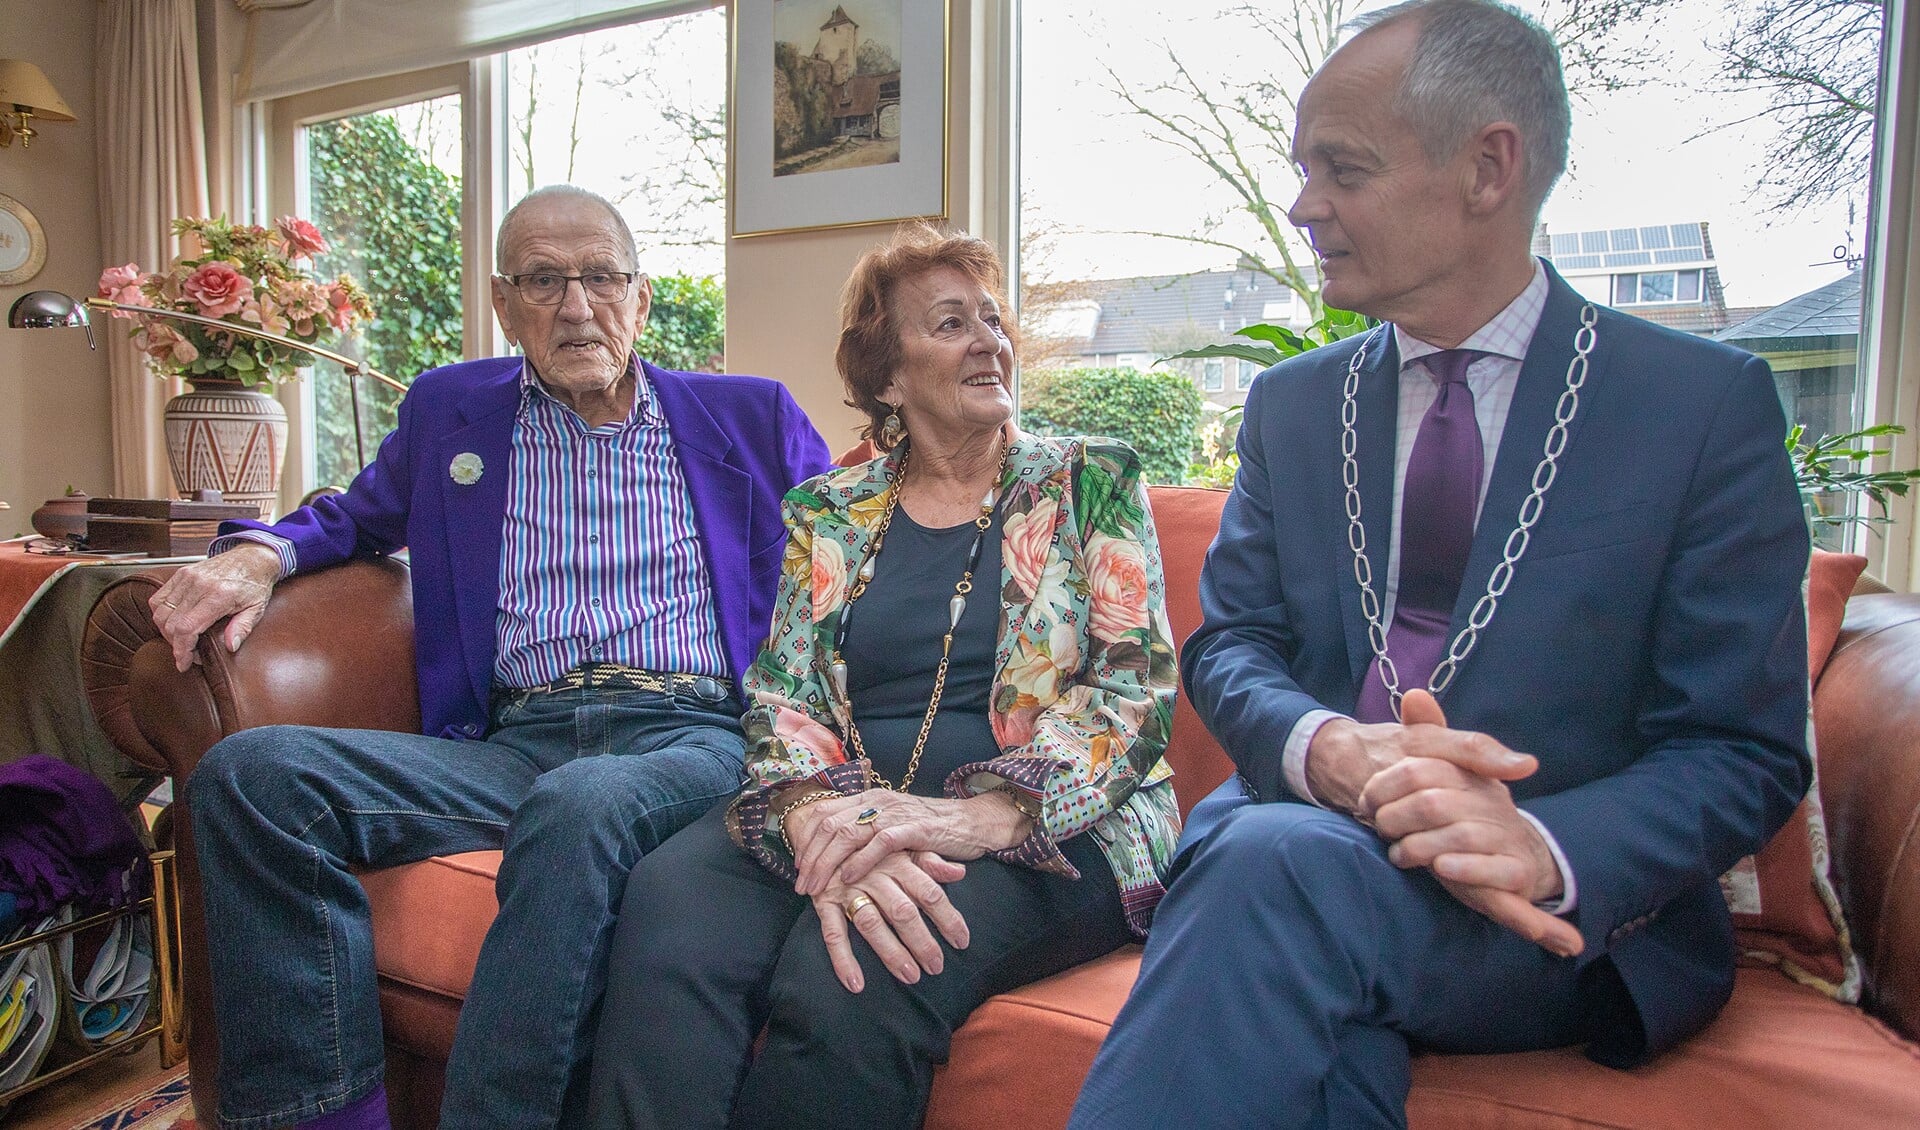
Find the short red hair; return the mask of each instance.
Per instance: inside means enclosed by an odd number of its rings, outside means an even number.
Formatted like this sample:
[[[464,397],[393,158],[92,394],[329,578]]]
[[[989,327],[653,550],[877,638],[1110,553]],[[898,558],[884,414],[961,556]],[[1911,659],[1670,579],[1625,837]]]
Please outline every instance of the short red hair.
[[[986,290],[1001,309],[1004,332],[1013,355],[1017,357],[1018,337],[1004,293],[1005,271],[996,252],[985,240],[962,233],[945,233],[923,222],[902,227],[888,244],[872,248],[857,262],[842,294],[842,327],[835,359],[848,394],[847,405],[865,413],[869,422],[862,432],[882,452],[881,423],[893,409],[879,396],[892,381],[903,353],[899,325],[890,302],[899,283],[941,267],[953,268]]]

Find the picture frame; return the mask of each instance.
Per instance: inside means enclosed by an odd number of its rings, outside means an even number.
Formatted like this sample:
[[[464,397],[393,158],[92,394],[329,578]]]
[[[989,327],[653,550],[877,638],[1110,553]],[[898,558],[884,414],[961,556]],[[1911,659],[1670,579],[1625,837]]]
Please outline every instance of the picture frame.
[[[15,285],[24,283],[36,276],[45,265],[46,247],[44,231],[36,218],[20,201],[0,193],[0,285]]]
[[[732,4],[733,84],[730,111],[729,231],[735,238],[947,217],[950,0],[737,0]]]

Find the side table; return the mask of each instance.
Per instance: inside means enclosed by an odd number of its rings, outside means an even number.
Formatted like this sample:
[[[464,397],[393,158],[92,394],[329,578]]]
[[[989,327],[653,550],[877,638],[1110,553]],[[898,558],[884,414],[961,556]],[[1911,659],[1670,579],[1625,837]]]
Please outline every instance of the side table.
[[[107,785],[124,806],[130,806],[159,780],[159,775],[126,759],[103,733],[90,711],[82,688],[79,651],[86,618],[98,596],[115,581],[155,565],[195,559],[97,558],[26,553],[24,540],[0,541],[0,765],[37,753],[46,753],[90,772]]]

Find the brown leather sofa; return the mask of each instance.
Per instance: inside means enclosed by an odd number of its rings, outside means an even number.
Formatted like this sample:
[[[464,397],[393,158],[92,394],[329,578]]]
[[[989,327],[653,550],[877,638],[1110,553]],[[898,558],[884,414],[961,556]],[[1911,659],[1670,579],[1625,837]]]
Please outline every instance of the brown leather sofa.
[[[1920,882],[1920,595],[1855,597],[1815,696],[1821,777],[1837,882],[1865,973],[1865,1008],[1843,1006],[1768,969],[1742,969],[1733,1002],[1707,1031],[1652,1065],[1626,1073],[1599,1068],[1572,1050],[1501,1056],[1420,1056],[1409,1110],[1414,1127],[1756,1128],[1920,1126]],[[214,741],[241,728],[276,722],[411,729],[417,726],[410,599],[403,565],[366,561],[286,582],[246,646],[231,656],[203,644],[200,667],[178,675],[155,634],[145,605],[163,569],[122,581],[95,605],[83,646],[84,673],[93,710],[120,748],[135,760],[182,780]],[[456,1018],[494,902],[491,884],[499,853],[471,853],[369,874],[396,1126],[431,1126]],[[1140,951],[1126,950],[989,1002],[960,1031],[931,1098],[927,1127],[1058,1126],[1135,975]],[[1195,488],[1155,488],[1152,502],[1164,550],[1175,635],[1183,639],[1198,620],[1195,582],[1225,495]],[[208,1111],[219,1042],[207,1006],[204,933],[191,828],[183,818],[175,826],[182,867],[195,1099]],[[1182,701],[1172,749],[1180,797],[1189,806],[1226,776],[1230,764]]]

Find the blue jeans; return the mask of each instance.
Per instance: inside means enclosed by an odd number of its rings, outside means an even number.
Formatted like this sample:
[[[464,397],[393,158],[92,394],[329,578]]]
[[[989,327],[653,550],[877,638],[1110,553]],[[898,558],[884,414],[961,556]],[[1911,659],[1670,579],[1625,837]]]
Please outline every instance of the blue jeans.
[[[370,1092],[383,1079],[384,1059],[368,900],[354,873],[462,851],[505,849],[496,887],[501,910],[485,940],[449,1061],[442,1123],[450,1127],[551,1127],[584,1098],[584,1079],[605,978],[606,954],[627,873],[638,858],[741,787],[743,741],[732,699],[604,690],[497,694],[486,740],[462,742],[392,732],[272,726],[236,733],[208,751],[187,786],[206,906],[213,1001],[221,1038],[218,1123],[229,1130],[267,1130],[335,1111]]]

